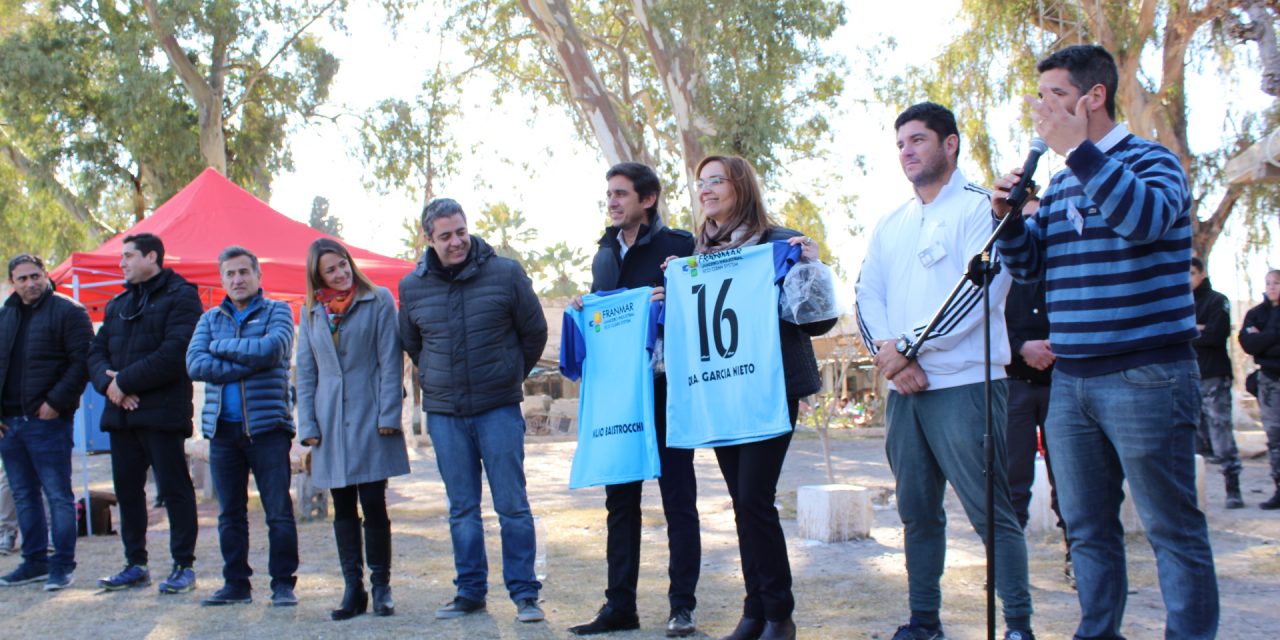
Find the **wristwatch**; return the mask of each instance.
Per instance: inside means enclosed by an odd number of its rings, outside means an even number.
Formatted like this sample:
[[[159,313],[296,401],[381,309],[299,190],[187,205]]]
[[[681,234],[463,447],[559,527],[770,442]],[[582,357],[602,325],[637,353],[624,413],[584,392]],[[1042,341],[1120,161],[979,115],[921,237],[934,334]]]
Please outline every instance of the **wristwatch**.
[[[910,338],[910,334],[904,333],[896,340],[895,347],[897,352],[905,356],[912,346],[912,342]]]

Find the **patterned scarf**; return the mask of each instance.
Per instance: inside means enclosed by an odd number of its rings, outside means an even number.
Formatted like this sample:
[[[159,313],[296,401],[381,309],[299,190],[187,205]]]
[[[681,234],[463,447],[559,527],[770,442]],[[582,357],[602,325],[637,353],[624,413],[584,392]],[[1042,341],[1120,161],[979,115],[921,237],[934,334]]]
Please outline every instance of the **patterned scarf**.
[[[748,235],[748,229],[747,225],[740,224],[727,232],[713,220],[709,218],[705,220],[702,230],[695,242],[695,253],[700,254],[714,253],[733,248],[758,244],[763,235],[763,231]]]
[[[340,325],[355,299],[354,295],[356,288],[354,286],[344,291],[327,288],[321,288],[316,293],[317,300],[322,304],[327,314],[330,330],[336,341]]]

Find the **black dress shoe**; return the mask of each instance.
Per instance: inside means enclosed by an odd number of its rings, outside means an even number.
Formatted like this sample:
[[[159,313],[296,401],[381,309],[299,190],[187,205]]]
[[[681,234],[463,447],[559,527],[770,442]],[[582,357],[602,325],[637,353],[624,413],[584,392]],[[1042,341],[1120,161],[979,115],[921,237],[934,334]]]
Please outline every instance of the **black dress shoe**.
[[[607,604],[602,606],[593,619],[589,622],[568,628],[570,633],[581,636],[639,629],[639,621],[636,612],[625,613],[614,609]]]
[[[789,618],[785,620],[777,622],[771,621],[766,622],[764,629],[758,640],[795,640],[796,636],[796,627],[792,619]]]
[[[766,625],[764,620],[745,617],[742,617],[734,631],[729,635],[721,639],[723,640],[758,640],[764,631]]]

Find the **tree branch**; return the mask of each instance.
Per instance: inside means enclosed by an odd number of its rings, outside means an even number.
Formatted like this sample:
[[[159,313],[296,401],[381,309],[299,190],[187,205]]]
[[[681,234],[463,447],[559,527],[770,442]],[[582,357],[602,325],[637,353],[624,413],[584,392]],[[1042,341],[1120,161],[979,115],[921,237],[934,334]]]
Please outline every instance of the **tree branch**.
[[[18,172],[47,189],[64,209],[80,222],[88,225],[100,235],[115,233],[114,230],[93,215],[68,188],[63,185],[49,169],[32,160],[13,144],[6,140],[0,140],[0,156],[4,157]]]
[[[240,96],[228,110],[228,116],[235,114],[241,106],[249,97],[255,84],[265,75],[268,70],[283,53],[298,40],[305,31],[340,0],[330,0],[330,2],[320,9],[285,41],[276,51],[245,83]]]

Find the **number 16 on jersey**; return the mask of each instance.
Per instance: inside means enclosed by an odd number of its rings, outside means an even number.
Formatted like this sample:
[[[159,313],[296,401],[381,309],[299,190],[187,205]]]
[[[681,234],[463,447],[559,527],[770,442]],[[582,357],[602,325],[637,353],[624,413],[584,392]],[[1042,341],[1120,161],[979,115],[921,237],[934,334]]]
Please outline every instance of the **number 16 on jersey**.
[[[769,244],[674,260],[666,271],[665,354],[668,390],[667,411],[668,427],[667,446],[679,448],[711,447],[746,443],[773,437],[790,430],[781,360],[774,247]]]

